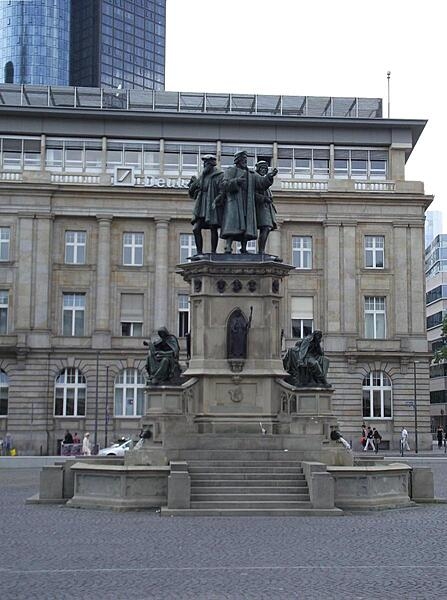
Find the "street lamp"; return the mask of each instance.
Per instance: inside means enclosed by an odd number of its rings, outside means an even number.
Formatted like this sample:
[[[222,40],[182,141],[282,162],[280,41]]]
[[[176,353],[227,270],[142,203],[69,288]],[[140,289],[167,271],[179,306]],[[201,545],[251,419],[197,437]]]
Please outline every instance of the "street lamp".
[[[415,452],[417,455],[418,451],[418,441],[417,420],[417,404],[416,383],[416,364],[420,363],[418,361],[414,361],[413,363],[414,385],[414,416],[415,438]]]

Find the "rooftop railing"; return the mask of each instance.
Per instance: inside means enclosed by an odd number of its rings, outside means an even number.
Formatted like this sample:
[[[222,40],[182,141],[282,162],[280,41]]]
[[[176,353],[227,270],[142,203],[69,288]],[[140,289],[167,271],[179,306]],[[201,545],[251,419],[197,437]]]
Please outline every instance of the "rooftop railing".
[[[224,114],[295,117],[330,117],[375,119],[382,118],[382,98],[300,96],[175,92],[146,90],[50,86],[0,84],[0,106],[40,107],[103,110],[112,110],[200,114]]]

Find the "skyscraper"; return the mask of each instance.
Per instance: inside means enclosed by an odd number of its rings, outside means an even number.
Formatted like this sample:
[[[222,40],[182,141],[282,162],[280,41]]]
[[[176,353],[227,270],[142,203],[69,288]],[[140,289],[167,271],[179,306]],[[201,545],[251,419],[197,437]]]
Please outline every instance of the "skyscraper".
[[[426,212],[425,231],[425,247],[427,248],[431,244],[435,237],[443,232],[443,216],[442,211],[430,210]]]
[[[0,76],[5,83],[25,84],[70,85],[89,87],[164,89],[166,0],[6,0],[0,3],[0,29],[3,35],[0,41],[0,62],[3,72]]]
[[[71,85],[91,87],[111,87],[157,89],[164,89],[165,55],[165,10],[166,0],[75,0],[71,6],[70,80]]]
[[[0,75],[5,83],[27,84],[68,85],[69,81],[70,12],[70,0],[9,0],[0,2],[0,30],[2,34],[0,38],[0,65],[3,72]]]

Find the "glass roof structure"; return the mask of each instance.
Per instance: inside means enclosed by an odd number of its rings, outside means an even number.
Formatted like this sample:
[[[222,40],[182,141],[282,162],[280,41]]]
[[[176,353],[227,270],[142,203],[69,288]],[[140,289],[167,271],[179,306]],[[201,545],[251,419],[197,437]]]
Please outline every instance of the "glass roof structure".
[[[331,117],[373,119],[382,117],[382,99],[376,98],[301,96],[177,92],[150,90],[100,88],[57,86],[45,86],[0,84],[0,106],[10,106],[113,110],[156,112],[196,113],[301,117]]]

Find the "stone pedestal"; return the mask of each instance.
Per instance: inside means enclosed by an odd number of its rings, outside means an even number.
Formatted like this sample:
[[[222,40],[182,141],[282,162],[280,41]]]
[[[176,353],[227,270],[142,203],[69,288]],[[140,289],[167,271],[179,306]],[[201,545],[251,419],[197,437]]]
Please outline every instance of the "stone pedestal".
[[[220,432],[235,431],[260,432],[260,422],[267,424],[267,429],[270,433],[280,411],[280,392],[274,380],[285,376],[281,356],[281,337],[283,281],[293,267],[283,264],[271,255],[227,255],[206,255],[201,259],[181,266],[180,271],[186,281],[190,282],[191,322],[191,357],[188,370],[183,374],[197,379],[197,403],[195,410],[199,432]],[[246,356],[232,356],[228,330],[231,316],[239,312],[250,325],[247,334]]]

